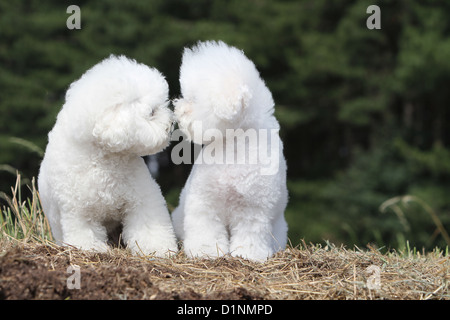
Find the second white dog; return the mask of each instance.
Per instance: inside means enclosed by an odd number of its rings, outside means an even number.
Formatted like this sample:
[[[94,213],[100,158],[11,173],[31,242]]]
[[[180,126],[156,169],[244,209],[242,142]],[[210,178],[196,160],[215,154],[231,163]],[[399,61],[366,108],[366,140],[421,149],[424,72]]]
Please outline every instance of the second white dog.
[[[282,150],[282,144],[278,135],[279,125],[273,114],[274,104],[271,93],[265,85],[253,63],[240,50],[228,46],[222,42],[203,42],[191,49],[185,49],[180,72],[180,81],[182,98],[175,101],[175,113],[180,127],[191,141],[198,144],[205,144],[203,151],[197,158],[181,195],[179,205],[171,215],[177,236],[184,241],[184,250],[188,256],[215,257],[229,253],[234,256],[241,256],[252,260],[263,261],[279,250],[285,248],[287,241],[287,225],[283,215],[287,203],[286,166]],[[267,164],[260,160],[264,153],[274,155],[271,170],[267,170]],[[258,140],[249,141],[256,135]],[[205,153],[209,153],[209,158],[205,159]],[[234,145],[235,140],[240,142]]]
[[[167,146],[172,122],[172,114],[168,107],[168,85],[163,76],[156,70],[123,57],[111,56],[90,69],[78,80],[72,84],[67,92],[65,103],[49,136],[49,140],[38,178],[38,185],[43,208],[48,219],[55,239],[61,244],[69,244],[80,248],[101,251],[107,251],[108,234],[123,224],[123,240],[133,252],[163,256],[177,250],[176,239],[166,204],[159,187],[152,178],[141,156],[159,152]]]

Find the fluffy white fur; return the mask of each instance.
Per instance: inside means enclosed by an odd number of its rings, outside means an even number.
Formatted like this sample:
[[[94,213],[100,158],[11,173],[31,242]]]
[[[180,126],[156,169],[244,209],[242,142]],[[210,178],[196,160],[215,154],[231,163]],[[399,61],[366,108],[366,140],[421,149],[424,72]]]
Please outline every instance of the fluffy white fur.
[[[171,215],[177,237],[184,241],[184,251],[188,256],[217,257],[227,253],[257,261],[263,261],[287,245],[287,225],[284,216],[288,195],[286,185],[286,165],[282,150],[282,145],[277,132],[275,141],[268,141],[270,151],[277,154],[279,162],[278,171],[272,175],[261,175],[262,163],[252,164],[237,164],[239,159],[233,164],[200,164],[197,158],[181,195],[179,205]],[[273,114],[274,103],[270,92],[261,78],[254,64],[240,50],[228,46],[222,42],[203,42],[191,49],[185,49],[180,70],[180,83],[183,97],[175,101],[175,115],[180,127],[194,143],[225,145],[224,141],[204,141],[198,140],[202,133],[195,132],[194,121],[201,121],[203,130],[218,129],[226,140],[226,129],[272,129],[279,130],[279,125]],[[249,153],[258,153],[258,147],[247,145]]]
[[[122,239],[133,252],[163,256],[177,249],[176,239],[164,198],[158,185],[152,178],[141,156],[157,153],[168,145],[173,115],[168,107],[168,86],[164,77],[156,70],[122,56],[111,56],[91,68],[78,80],[72,83],[66,94],[65,103],[57,118],[56,124],[49,134],[49,140],[38,178],[38,185],[44,211],[48,218],[54,238],[61,244],[69,244],[86,250],[107,251],[108,234],[122,224],[123,229]]]

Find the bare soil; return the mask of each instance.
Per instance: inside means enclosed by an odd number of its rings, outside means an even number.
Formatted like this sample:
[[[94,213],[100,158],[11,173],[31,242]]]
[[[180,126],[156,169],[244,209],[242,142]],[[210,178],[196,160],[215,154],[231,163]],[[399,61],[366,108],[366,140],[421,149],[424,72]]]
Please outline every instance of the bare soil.
[[[254,263],[243,259],[228,257],[211,260],[201,259],[189,260],[181,252],[169,259],[134,256],[124,249],[114,249],[105,254],[84,252],[68,247],[60,247],[50,243],[0,243],[0,299],[138,299],[148,299],[216,300],[315,299],[450,299],[449,281],[450,277],[450,258],[434,252],[426,256],[404,257],[394,254],[384,255],[373,249],[365,251],[332,247],[304,246],[300,249],[290,247],[264,263]],[[70,289],[67,280],[74,273],[67,270],[68,266],[80,266],[79,289]],[[379,288],[372,288],[368,282],[377,275],[379,282]],[[378,275],[367,268],[374,265],[379,271]]]

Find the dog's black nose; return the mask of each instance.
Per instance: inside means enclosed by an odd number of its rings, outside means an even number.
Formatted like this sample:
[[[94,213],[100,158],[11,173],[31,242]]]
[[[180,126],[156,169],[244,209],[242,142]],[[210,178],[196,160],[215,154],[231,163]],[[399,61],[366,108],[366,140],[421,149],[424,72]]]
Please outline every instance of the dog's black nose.
[[[168,129],[168,133],[171,134],[174,130],[176,121],[172,121],[170,127],[166,128]]]

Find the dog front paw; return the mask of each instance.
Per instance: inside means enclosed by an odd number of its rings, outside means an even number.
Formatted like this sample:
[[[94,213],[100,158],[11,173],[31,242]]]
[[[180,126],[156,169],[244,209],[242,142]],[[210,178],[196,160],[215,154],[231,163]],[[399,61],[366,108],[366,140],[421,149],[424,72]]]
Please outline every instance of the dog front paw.
[[[274,250],[268,247],[244,246],[239,246],[231,250],[230,254],[235,257],[242,257],[242,258],[257,262],[264,262],[274,254]]]
[[[178,249],[175,239],[169,239],[166,241],[155,241],[139,239],[130,239],[127,244],[127,247],[131,250],[133,254],[138,255],[144,255],[146,256],[151,255],[162,258],[169,258],[177,253]]]
[[[107,252],[109,247],[108,247],[107,243],[100,241],[83,241],[77,240],[79,241],[68,240],[70,241],[63,241],[62,243],[63,245],[72,246],[80,250],[97,252],[101,253],[105,253]]]
[[[189,243],[189,241],[184,241],[184,251],[186,255],[190,258],[202,258],[213,259],[221,257],[228,253],[228,244],[222,243],[223,244],[215,243],[208,244],[202,243]]]

